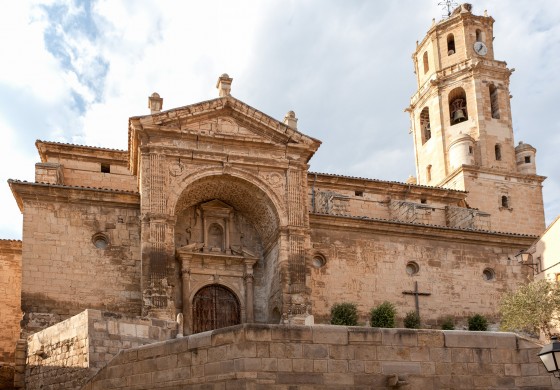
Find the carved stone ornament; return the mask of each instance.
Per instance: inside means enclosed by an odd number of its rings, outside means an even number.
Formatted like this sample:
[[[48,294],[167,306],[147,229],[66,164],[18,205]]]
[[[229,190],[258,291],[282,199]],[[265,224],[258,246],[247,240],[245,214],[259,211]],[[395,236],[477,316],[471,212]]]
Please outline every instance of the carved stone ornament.
[[[176,177],[179,176],[184,173],[185,169],[185,165],[180,162],[174,162],[170,164],[169,171],[171,175],[172,176]]]
[[[266,181],[274,188],[278,188],[283,186],[283,176],[278,173],[274,172],[264,176]]]

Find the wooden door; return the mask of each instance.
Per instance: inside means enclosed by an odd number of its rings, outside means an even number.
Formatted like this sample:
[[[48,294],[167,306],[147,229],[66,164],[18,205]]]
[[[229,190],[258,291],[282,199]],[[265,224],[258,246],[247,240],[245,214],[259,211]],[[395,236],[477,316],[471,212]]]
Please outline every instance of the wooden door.
[[[215,284],[203,288],[197,292],[193,300],[193,333],[197,333],[220,328],[240,324],[240,305],[235,295],[228,289],[220,285]]]

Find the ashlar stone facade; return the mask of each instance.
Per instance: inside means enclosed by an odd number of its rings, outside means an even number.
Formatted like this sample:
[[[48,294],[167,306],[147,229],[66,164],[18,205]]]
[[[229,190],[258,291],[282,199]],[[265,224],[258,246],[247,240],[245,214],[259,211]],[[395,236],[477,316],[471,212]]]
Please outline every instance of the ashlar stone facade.
[[[127,349],[123,334],[109,332],[110,315],[140,330],[146,320],[157,334],[136,335],[147,342],[161,341],[163,336],[185,336],[243,323],[305,325],[329,323],[330,307],[339,302],[356,302],[362,324],[367,324],[368,310],[386,300],[396,304],[400,319],[409,311],[419,310],[424,327],[438,327],[443,318],[452,316],[460,328],[472,313],[482,313],[498,324],[497,305],[501,295],[526,282],[532,271],[518,264],[512,256],[530,245],[545,227],[541,187],[544,177],[536,175],[535,149],[527,143],[514,148],[508,87],[511,71],[492,57],[492,17],[472,15],[469,5],[461,5],[450,18],[433,25],[413,56],[419,85],[409,107],[418,175],[405,183],[310,172],[310,161],[322,142],[299,131],[293,110],[280,122],[232,96],[232,79],[225,73],[217,79],[218,98],[163,111],[163,98],[154,92],[148,99],[150,114],[128,119],[128,151],[44,141],[35,142],[40,156],[34,182],[8,181],[23,216],[22,242],[0,242],[0,320],[10,333],[0,335],[0,358],[15,367],[18,387],[44,373],[44,362],[34,353],[48,347],[58,351],[59,345],[43,343],[35,335],[82,319],[85,325],[90,314],[100,317],[68,339],[77,340],[71,349],[90,359],[102,359],[84,352],[81,340],[91,331],[112,356],[117,345]],[[25,363],[41,367],[34,371],[25,369]],[[25,346],[34,350],[26,359]],[[91,362],[80,367],[98,367]]]

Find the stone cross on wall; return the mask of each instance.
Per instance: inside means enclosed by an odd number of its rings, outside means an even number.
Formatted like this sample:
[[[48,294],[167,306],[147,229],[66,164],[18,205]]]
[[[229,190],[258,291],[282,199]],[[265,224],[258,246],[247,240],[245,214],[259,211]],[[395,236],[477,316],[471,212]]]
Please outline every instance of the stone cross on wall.
[[[401,293],[408,295],[414,295],[415,299],[415,305],[416,313],[418,316],[420,315],[419,310],[419,296],[427,296],[431,295],[431,293],[423,292],[419,292],[418,289],[418,283],[419,282],[415,281],[415,287],[414,291],[404,291]]]

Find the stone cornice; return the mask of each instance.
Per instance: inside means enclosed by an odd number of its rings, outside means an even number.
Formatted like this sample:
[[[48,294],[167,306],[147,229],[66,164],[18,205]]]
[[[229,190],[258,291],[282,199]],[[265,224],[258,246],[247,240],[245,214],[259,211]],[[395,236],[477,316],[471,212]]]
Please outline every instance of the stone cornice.
[[[136,208],[140,208],[140,195],[134,192],[114,190],[110,189],[58,185],[43,183],[35,183],[13,180],[9,179],[8,182],[20,210],[23,212],[24,208],[24,201],[37,201],[54,202],[77,203],[97,203],[105,206],[109,205],[117,207]]]
[[[0,239],[0,253],[7,254],[21,254],[22,252],[22,241],[20,240],[14,240]]]
[[[442,226],[403,222],[368,218],[310,213],[310,225],[312,230],[317,228],[332,229],[337,228],[352,231],[359,231],[385,235],[408,236],[422,239],[457,242],[476,245],[489,244],[518,247],[522,249],[527,247],[535,240],[536,236],[513,233],[498,232],[469,229],[454,228]]]
[[[48,162],[50,157],[61,157],[74,160],[82,159],[87,160],[102,161],[120,165],[126,165],[128,158],[128,151],[106,148],[88,146],[46,141],[37,140],[35,144],[40,156],[42,162]]]
[[[150,141],[150,134],[164,134],[173,138],[195,136],[203,140],[222,142],[247,142],[276,145],[284,148],[292,154],[301,156],[302,162],[308,162],[320,145],[320,141],[306,135],[230,96],[227,96],[165,111],[150,115],[133,117],[129,118],[129,144],[130,166],[133,173],[137,173],[138,157],[136,150],[143,144],[147,145]],[[185,124],[219,116],[230,116],[240,125],[248,128],[255,133],[255,137],[240,137],[220,135],[207,136],[194,132],[181,130]]]
[[[511,177],[526,181],[527,180],[534,182],[542,183],[546,178],[546,176],[527,174],[523,174],[515,172],[501,170],[481,167],[468,165],[463,165],[449,174],[443,181],[438,184],[438,186],[442,186],[451,181],[460,174],[464,172],[467,173],[473,173],[477,174],[482,173],[493,175]]]

